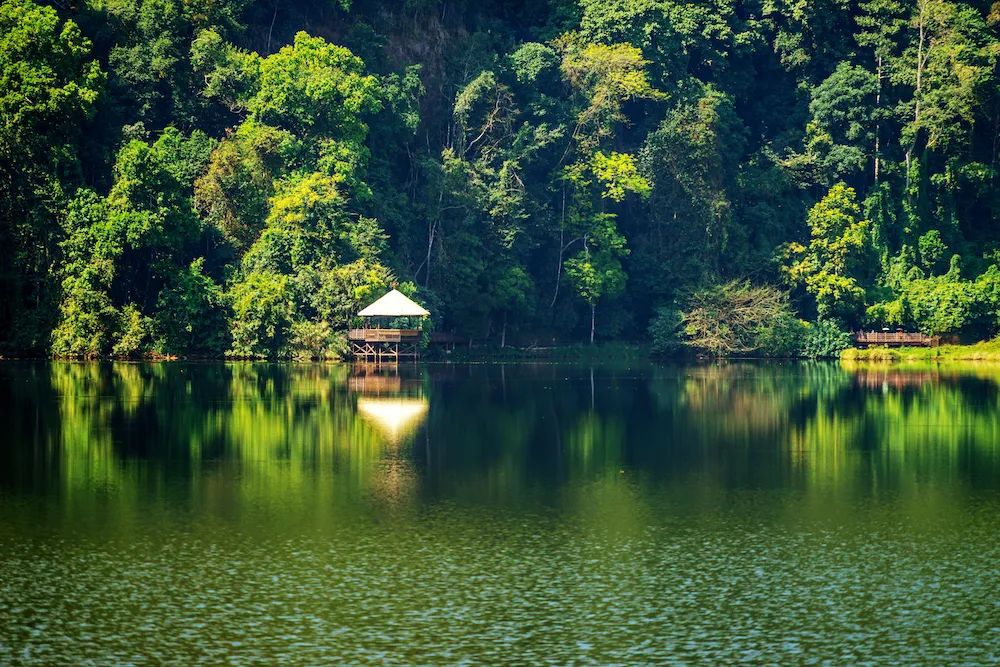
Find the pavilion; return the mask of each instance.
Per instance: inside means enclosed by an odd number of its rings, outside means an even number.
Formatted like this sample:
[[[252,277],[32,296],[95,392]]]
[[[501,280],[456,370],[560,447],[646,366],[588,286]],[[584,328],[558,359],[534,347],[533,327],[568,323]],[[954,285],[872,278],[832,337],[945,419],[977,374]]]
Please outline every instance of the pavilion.
[[[348,336],[354,358],[369,361],[398,361],[402,358],[418,359],[421,339],[421,330],[410,328],[394,328],[395,322],[402,318],[424,318],[430,315],[428,311],[397,290],[392,290],[359,312],[358,316],[363,319],[362,328],[351,329]]]

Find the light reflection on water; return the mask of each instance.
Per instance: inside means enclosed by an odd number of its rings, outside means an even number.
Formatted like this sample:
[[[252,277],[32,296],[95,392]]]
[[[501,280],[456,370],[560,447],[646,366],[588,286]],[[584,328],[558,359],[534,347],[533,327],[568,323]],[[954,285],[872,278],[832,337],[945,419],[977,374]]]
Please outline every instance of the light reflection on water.
[[[196,364],[6,364],[0,365],[0,400],[5,416],[0,438],[0,663],[192,661],[273,662],[552,662],[779,661],[992,663],[1000,659],[1000,370],[848,367],[833,364],[601,367],[562,365],[407,366],[388,371],[340,365]]]

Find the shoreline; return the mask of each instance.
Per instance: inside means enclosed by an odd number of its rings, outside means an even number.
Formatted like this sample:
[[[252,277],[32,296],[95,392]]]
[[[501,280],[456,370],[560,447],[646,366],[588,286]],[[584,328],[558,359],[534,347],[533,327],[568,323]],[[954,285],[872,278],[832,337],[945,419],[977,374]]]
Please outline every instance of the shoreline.
[[[971,344],[951,344],[934,347],[887,347],[849,348],[841,352],[839,356],[821,359],[799,356],[781,357],[759,356],[735,356],[715,359],[692,352],[666,357],[652,355],[648,345],[634,343],[610,342],[593,345],[587,344],[558,345],[543,347],[456,347],[451,350],[437,349],[425,352],[419,360],[425,363],[555,362],[596,362],[600,361],[633,362],[742,362],[837,361],[852,363],[920,363],[965,362],[1000,363],[1000,338]],[[269,363],[352,363],[350,358],[309,359],[305,358],[278,358],[274,359],[218,356],[192,356],[154,355],[138,357],[67,357],[32,354],[1,354],[0,361],[120,362],[124,363],[165,362],[246,362]]]
[[[849,348],[841,353],[840,360],[852,362],[883,362],[890,363],[927,362],[931,363],[956,361],[973,362],[1000,362],[1000,339],[969,344],[951,344],[934,347],[907,347],[889,348],[885,347]]]

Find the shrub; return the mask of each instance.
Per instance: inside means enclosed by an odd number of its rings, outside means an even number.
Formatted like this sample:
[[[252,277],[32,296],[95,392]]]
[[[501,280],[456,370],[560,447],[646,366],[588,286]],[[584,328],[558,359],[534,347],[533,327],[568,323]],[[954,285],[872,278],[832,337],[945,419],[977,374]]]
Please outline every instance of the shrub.
[[[843,331],[836,322],[829,320],[820,320],[805,329],[801,347],[802,356],[813,358],[837,358],[843,350],[851,347],[852,341],[850,333]]]
[[[669,307],[661,307],[649,325],[648,332],[651,338],[651,350],[654,355],[664,356],[676,353],[683,346],[683,316],[677,309]]]
[[[144,316],[135,304],[127,304],[121,311],[119,317],[119,323],[116,334],[116,339],[112,347],[112,355],[124,358],[138,356],[144,353],[151,326],[150,319]]]
[[[188,268],[171,277],[169,284],[160,293],[153,322],[156,349],[163,354],[217,354],[225,351],[227,329],[224,299],[221,288],[208,276],[203,273],[203,259],[199,258],[190,264]]]
[[[228,355],[249,358],[267,358],[287,355],[287,347],[294,308],[294,301],[287,276],[270,273],[254,273],[232,287],[230,295],[232,301],[233,319],[231,323],[232,345]]]
[[[774,321],[765,323],[758,329],[757,336],[758,351],[765,356],[789,358],[800,356],[804,337],[808,327],[806,323],[790,314],[785,314]]]
[[[346,336],[341,332],[334,332],[327,321],[300,321],[292,324],[290,346],[292,357],[298,360],[319,360],[338,359],[346,357],[348,348]]]
[[[60,320],[52,335],[52,353],[60,357],[77,357],[94,358],[106,353],[111,345],[112,334],[119,323],[119,315],[104,290],[94,288],[87,279],[69,278],[64,283],[64,294],[60,307]]]
[[[962,332],[975,332],[981,334],[993,334],[997,325],[997,296],[1000,292],[997,267],[991,267],[975,280],[962,280],[959,256],[954,255],[947,274],[925,277],[918,268],[911,269],[897,287],[895,299],[872,304],[867,311],[867,319],[874,326],[882,324],[915,328],[929,335],[952,334]]]
[[[689,296],[682,316],[684,332],[688,339],[685,343],[716,356],[761,352],[764,345],[773,345],[778,348],[778,339],[787,338],[786,334],[769,331],[778,323],[786,323],[793,318],[786,292],[772,286],[755,286],[746,281],[732,281],[703,286]]]

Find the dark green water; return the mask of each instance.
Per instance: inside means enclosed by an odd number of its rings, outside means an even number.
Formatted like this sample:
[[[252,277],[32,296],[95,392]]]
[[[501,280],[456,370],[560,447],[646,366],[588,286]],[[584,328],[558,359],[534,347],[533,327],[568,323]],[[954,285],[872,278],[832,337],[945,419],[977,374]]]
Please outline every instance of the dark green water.
[[[0,663],[382,663],[714,663],[731,662],[988,664],[1000,661],[1000,371],[850,369],[829,365],[596,368],[568,365],[425,366],[382,377],[337,365],[169,364],[6,364],[0,373]]]

